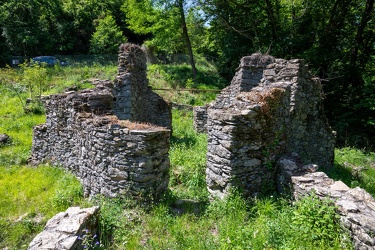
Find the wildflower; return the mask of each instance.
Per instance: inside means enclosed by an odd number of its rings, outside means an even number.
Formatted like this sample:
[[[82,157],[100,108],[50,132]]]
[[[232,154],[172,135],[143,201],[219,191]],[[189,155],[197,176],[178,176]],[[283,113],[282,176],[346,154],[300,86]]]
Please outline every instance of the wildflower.
[[[99,245],[100,244],[99,241],[96,241],[95,245]]]

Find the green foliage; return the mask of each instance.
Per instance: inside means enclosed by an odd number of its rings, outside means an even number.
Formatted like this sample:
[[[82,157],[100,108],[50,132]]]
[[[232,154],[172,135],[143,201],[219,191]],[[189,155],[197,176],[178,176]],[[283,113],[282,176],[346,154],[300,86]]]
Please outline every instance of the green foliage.
[[[105,12],[109,11],[115,16],[122,31],[129,32],[124,23],[125,17],[120,10],[123,0],[96,1],[78,0],[80,1],[63,0],[45,1],[47,0],[24,1],[18,1],[10,0],[0,4],[0,23],[4,30],[3,34],[7,47],[16,55],[39,55],[43,54],[70,53],[88,53],[90,39],[95,30],[94,21]]]
[[[342,234],[340,223],[340,217],[337,213],[332,201],[325,199],[321,200],[314,194],[311,195],[300,200],[295,203],[296,208],[293,212],[292,223],[292,227],[295,227],[295,230],[299,232],[298,241],[300,241],[307,246],[322,247],[331,247],[339,241]]]
[[[115,21],[111,14],[107,14],[103,19],[99,19],[98,25],[95,32],[94,32],[90,41],[90,52],[94,54],[115,54],[118,52],[118,48],[121,43],[127,42],[127,38],[123,36],[122,32],[118,26],[117,26]]]
[[[0,217],[0,247],[4,248],[11,247],[15,247],[12,249],[27,249],[28,245],[36,234],[42,230],[43,230],[44,225],[36,222],[32,215],[26,217],[21,221],[17,222],[13,222],[9,220]]]
[[[11,51],[19,55],[38,53],[42,49],[38,45],[41,41],[50,50],[55,37],[50,36],[48,32],[54,20],[50,10],[54,10],[54,2],[52,1],[27,1],[22,0],[20,1],[11,1],[1,2],[0,9],[0,20],[3,31],[3,36],[5,37],[7,45]]]
[[[42,166],[36,168],[13,166],[9,167],[1,166],[1,174],[0,179],[2,196],[0,198],[0,217],[7,218],[16,218],[26,213],[41,213],[50,216],[59,211],[64,210],[74,204],[78,204],[82,198],[82,188],[78,180],[72,175],[56,167]]]
[[[26,113],[28,112],[37,113],[42,113],[41,94],[49,88],[49,83],[48,78],[47,69],[42,66],[38,64],[28,65],[27,63],[23,63],[20,70],[13,69],[8,67],[0,69],[0,83],[4,86],[12,91],[16,97]],[[24,95],[27,89],[28,97],[30,101],[29,105],[27,105],[26,100],[27,95]]]
[[[43,65],[36,64],[32,64],[31,66],[24,64],[22,66],[22,76],[21,81],[27,88],[29,92],[29,98],[39,103],[40,103],[41,96],[44,90],[45,91],[46,91],[48,87],[47,70]]]
[[[335,211],[328,201],[320,201],[307,196],[294,204],[286,198],[271,197],[246,200],[235,190],[225,200],[215,200],[208,202],[209,198],[205,182],[205,159],[207,143],[207,135],[194,132],[192,128],[192,111],[173,110],[173,134],[170,153],[171,169],[170,192],[163,200],[148,207],[125,200],[104,198],[98,198],[91,201],[101,207],[99,222],[101,247],[105,249],[268,249],[352,249],[349,236],[338,227]],[[58,168],[47,166],[33,168],[24,166],[30,153],[33,126],[44,122],[45,117],[41,115],[25,114],[17,99],[17,94],[2,83],[0,87],[0,133],[8,133],[12,139],[11,143],[0,148],[0,248],[25,249],[35,234],[41,231],[49,218],[70,205],[86,206],[89,202],[82,199],[82,190],[78,182],[73,176]],[[374,154],[351,148],[336,149],[335,178],[342,178],[349,186],[361,185],[374,195]],[[116,65],[80,64],[75,67],[47,69],[51,88],[47,93],[57,93],[73,85],[83,89],[87,85],[82,80],[89,78],[114,78],[116,71]],[[214,79],[215,84],[220,81],[215,75],[211,65],[202,61],[200,66],[207,79]],[[169,69],[175,80],[183,76],[183,66],[174,69],[172,65]],[[163,66],[153,66],[150,81],[155,82],[159,71],[163,70]],[[157,79],[160,84],[171,84],[164,80]],[[198,101],[204,103],[199,95],[194,95]],[[189,77],[185,77],[184,84],[189,84]],[[27,97],[27,89],[22,94],[22,98]],[[353,171],[358,166],[363,166],[360,171]],[[164,70],[165,78],[172,77]],[[333,230],[327,235],[328,228]],[[306,233],[309,228],[311,234]]]
[[[189,38],[194,54],[201,54],[214,59],[219,64],[218,73],[228,81],[232,78],[240,58],[257,51],[283,58],[301,58],[310,65],[312,73],[324,79],[325,107],[330,123],[338,133],[337,140],[339,146],[373,147],[375,135],[374,84],[374,46],[375,36],[373,0],[338,0],[328,1],[322,0],[308,1],[296,0],[292,1],[282,0],[253,1],[233,0],[188,1],[150,0],[111,0],[105,1],[83,0],[33,0],[9,0],[0,2],[0,25],[3,31],[0,40],[0,61],[2,65],[12,55],[69,54],[89,54],[91,38],[91,52],[96,53],[111,51],[118,42],[120,30],[132,43],[145,44],[160,56],[167,58],[172,54],[190,52],[187,40]],[[190,76],[181,83],[185,86],[197,86],[195,77]],[[196,98],[182,93],[180,97],[188,99],[192,103],[196,103]],[[113,18],[111,22],[107,18],[101,19],[106,13],[110,13]],[[186,19],[186,29],[181,29],[184,25],[183,19]]]
[[[214,65],[203,58],[197,57],[197,75],[194,82],[190,77],[191,66],[184,64],[167,65],[155,64],[148,65],[148,76],[150,84],[153,88],[180,89],[198,89],[197,91],[155,91],[166,100],[182,104],[195,105],[204,105],[215,99],[217,92],[203,91],[212,89],[218,90],[226,86],[227,82],[223,78],[219,76]]]
[[[26,93],[26,89],[25,86],[20,83],[21,79],[21,77],[19,73],[15,70],[7,66],[8,67],[2,68],[0,70],[0,87],[8,89],[12,92],[7,95],[11,94],[12,96],[16,96],[20,104],[24,109],[25,107],[25,101],[24,101],[22,93]]]
[[[45,121],[45,117],[41,115],[37,115],[25,114],[16,97],[10,97],[5,94],[8,92],[2,92],[3,97],[0,101],[1,106],[0,113],[0,133],[7,133],[11,138],[11,142],[8,144],[0,148],[0,165],[6,166],[22,164],[26,163],[29,156],[31,146],[32,134],[32,127]]]
[[[138,34],[153,34],[152,39],[147,41],[146,44],[152,48],[156,48],[159,51],[163,51],[169,53],[179,53],[182,51],[186,51],[182,36],[181,27],[181,23],[178,9],[173,6],[168,6],[168,4],[159,5],[150,0],[129,0],[124,3],[123,9],[126,14],[127,22],[131,30]]]
[[[108,248],[117,246],[122,248],[126,244],[131,246],[134,240],[139,241],[138,235],[141,218],[144,214],[143,208],[136,208],[134,202],[129,200],[116,198],[112,199],[106,197],[96,196],[93,202],[100,206],[99,229],[99,236],[100,246]]]
[[[83,235],[82,236],[78,236],[78,240],[82,240],[81,245],[82,245],[84,249],[93,250],[97,250],[102,249],[97,235],[95,234],[93,235],[88,229],[84,229],[83,231]]]
[[[83,192],[81,184],[73,174],[66,174],[56,182],[56,190],[53,196],[52,197],[52,206],[57,210],[61,211],[65,210],[69,207],[80,202],[83,196]]]

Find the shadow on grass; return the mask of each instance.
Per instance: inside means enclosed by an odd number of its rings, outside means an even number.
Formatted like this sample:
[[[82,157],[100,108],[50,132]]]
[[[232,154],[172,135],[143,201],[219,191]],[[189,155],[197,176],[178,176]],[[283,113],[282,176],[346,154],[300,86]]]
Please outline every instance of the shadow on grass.
[[[170,208],[173,215],[176,216],[180,216],[186,214],[193,214],[197,216],[199,216],[203,215],[207,208],[209,204],[209,201],[199,201],[187,199],[176,199],[175,201],[170,204]]]
[[[197,139],[196,136],[192,135],[186,135],[183,137],[177,137],[173,135],[170,140],[171,144],[171,147],[178,146],[185,146],[187,148],[191,147],[197,143]]]
[[[189,78],[191,81],[193,78],[191,66],[184,64],[180,65],[158,65],[158,67],[164,71],[166,78],[171,84],[171,88],[194,88],[202,86],[208,86],[211,88],[216,88],[221,89],[225,87],[228,83],[216,73],[197,69],[197,73],[196,77],[195,82],[192,86],[187,86],[187,82],[189,82]]]
[[[328,169],[327,167],[321,170],[326,173],[330,178],[336,181],[340,180],[345,183],[348,187],[351,187],[352,182],[355,178],[355,176],[353,176],[352,171],[351,169],[341,164],[335,163],[333,167],[333,168]]]
[[[350,167],[346,166],[342,164],[335,163],[334,167],[331,169],[322,169],[322,171],[326,173],[329,177],[336,181],[340,180],[346,184],[347,186],[351,188],[360,187],[364,189],[374,197],[375,197],[375,185],[372,184],[375,182],[369,182],[368,178],[369,179],[371,179],[371,174],[366,171],[370,170],[367,168],[356,170]]]

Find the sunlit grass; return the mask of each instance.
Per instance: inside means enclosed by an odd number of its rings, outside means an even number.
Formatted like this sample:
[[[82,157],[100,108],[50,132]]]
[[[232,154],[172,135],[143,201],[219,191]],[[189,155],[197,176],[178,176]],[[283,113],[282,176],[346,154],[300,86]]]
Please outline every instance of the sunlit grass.
[[[106,220],[107,226],[113,227],[113,243],[109,246],[113,249],[352,249],[348,235],[342,231],[338,221],[331,220],[335,209],[328,209],[327,204],[314,197],[304,199],[292,206],[291,202],[284,198],[271,197],[269,198],[245,200],[239,193],[235,192],[224,200],[217,200],[204,204],[195,204],[192,208],[187,200],[184,204],[167,201],[156,204],[150,208],[139,206],[128,206],[126,202],[111,206],[112,201],[107,200],[106,206],[102,206],[102,219]],[[315,225],[315,220],[334,229],[327,234],[326,230]],[[309,235],[307,231],[301,232],[302,228],[312,228],[314,235]],[[317,211],[327,211],[328,217],[324,217]],[[309,219],[305,219],[305,215],[309,215]],[[319,209],[321,205],[324,209]]]
[[[34,168],[26,166],[16,166],[6,167],[2,166],[0,169],[0,193],[2,194],[0,197],[0,217],[13,220],[26,213],[42,214],[48,217],[53,215],[61,209],[66,209],[67,206],[62,207],[55,205],[60,203],[53,198],[58,194],[58,188],[68,189],[73,187],[73,189],[80,189],[80,183],[75,179],[70,178],[69,183],[60,184],[67,174],[64,170],[56,167],[41,166]],[[70,206],[75,202],[71,202]]]
[[[180,196],[187,198],[198,198],[203,199],[207,198],[208,194],[206,187],[205,176],[205,170],[207,146],[207,135],[198,133],[193,128],[193,124],[192,111],[183,111],[173,110],[173,135],[171,141],[170,155],[171,167],[170,176],[171,174],[170,189]]]

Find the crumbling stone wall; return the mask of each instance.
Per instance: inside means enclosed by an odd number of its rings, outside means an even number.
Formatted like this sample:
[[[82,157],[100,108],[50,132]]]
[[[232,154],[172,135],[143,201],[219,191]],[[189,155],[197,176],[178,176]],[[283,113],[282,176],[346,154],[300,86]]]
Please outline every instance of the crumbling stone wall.
[[[33,139],[31,163],[36,164],[47,161],[60,165],[72,171],[83,183],[85,196],[100,194],[112,197],[133,195],[131,196],[148,195],[157,199],[167,189],[169,177],[169,160],[168,155],[170,131],[166,128],[157,125],[170,126],[171,122],[169,106],[158,95],[141,89],[147,88],[144,68],[135,72],[134,68],[143,61],[142,52],[136,45],[121,46],[120,54],[119,79],[131,79],[129,84],[125,80],[121,82],[97,81],[95,88],[77,92],[73,91],[62,94],[48,96],[43,99],[46,112],[46,123],[35,127]],[[130,96],[123,95],[131,82]],[[153,111],[142,110],[148,108],[154,105]],[[126,66],[122,66],[121,61],[129,62]],[[145,112],[141,116],[133,112]],[[150,114],[152,112],[156,115],[161,114],[160,118]],[[125,109],[129,103],[130,98],[130,110]],[[160,103],[160,113],[156,110]],[[139,91],[134,93],[134,88]],[[133,98],[134,94],[140,95]],[[143,116],[149,114],[147,118]],[[145,99],[138,100],[141,97]],[[162,121],[165,117],[166,121]]]
[[[253,196],[275,184],[276,169],[274,164],[278,157],[285,153],[294,152],[300,155],[305,162],[317,164],[321,166],[331,166],[333,162],[334,146],[335,137],[324,115],[322,103],[322,88],[319,80],[312,77],[302,60],[290,60],[276,59],[268,55],[254,54],[243,58],[230,86],[226,88],[208,108],[207,112],[208,142],[206,177],[208,188],[212,195],[222,197],[226,195],[231,187],[236,187],[242,190],[245,195]]]
[[[194,129],[198,132],[203,133],[207,133],[208,130],[207,125],[207,110],[208,106],[195,106],[193,109],[193,123]]]
[[[320,198],[327,198],[331,199],[337,208],[341,218],[341,224],[350,231],[353,244],[356,249],[370,250],[375,248],[375,201],[373,197],[364,190],[358,187],[351,189],[341,181],[335,181],[331,179],[323,172],[316,172],[317,166],[308,165],[304,166],[298,156],[297,154],[286,156],[281,158],[278,162],[279,179],[282,184],[279,191],[284,192],[289,191],[295,199],[299,199],[304,196],[309,195],[313,192]]]
[[[152,91],[150,86],[148,86],[148,81],[146,71],[146,56],[140,47],[132,44],[124,44],[120,46],[118,71],[118,75],[114,83],[115,102],[114,105],[114,114],[121,120],[128,120],[149,123],[164,127],[171,129],[171,105],[163,100],[161,97]]]

